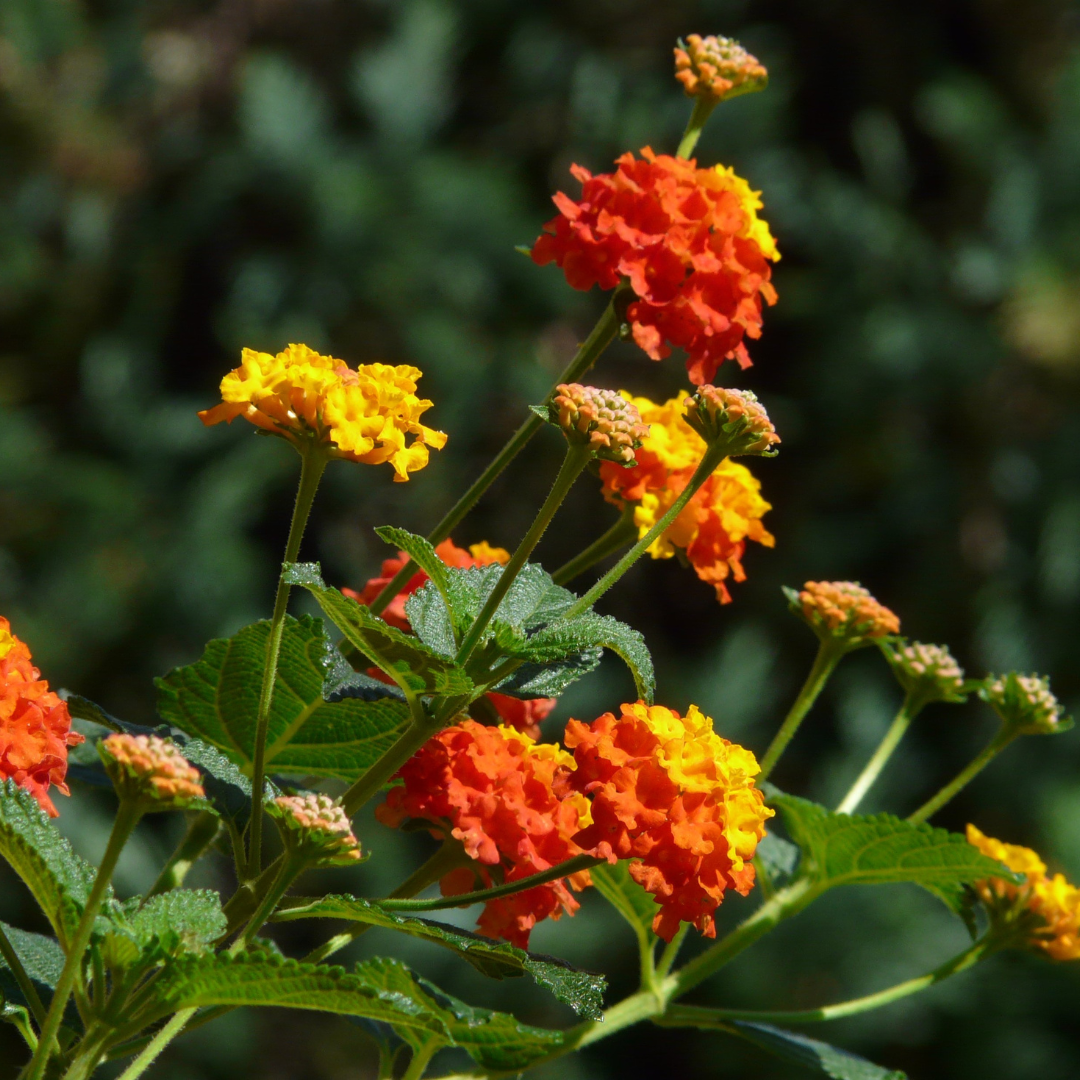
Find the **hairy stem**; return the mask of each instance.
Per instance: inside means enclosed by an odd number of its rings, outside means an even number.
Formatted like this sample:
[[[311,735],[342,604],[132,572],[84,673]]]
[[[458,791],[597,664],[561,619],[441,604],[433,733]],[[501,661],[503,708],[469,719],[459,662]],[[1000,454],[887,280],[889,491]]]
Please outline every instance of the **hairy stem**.
[[[204,853],[216,837],[220,827],[220,819],[214,814],[208,811],[200,811],[193,815],[184,836],[164,866],[155,882],[147,894],[147,898],[180,887],[192,866]]]
[[[290,586],[279,576],[264,665],[257,714],[252,778],[253,804],[251,820],[246,875],[249,880],[257,876],[261,868],[261,849],[263,814],[262,803],[265,779],[265,756],[268,728]],[[324,446],[313,441],[303,444],[301,451],[302,467],[283,563],[296,562],[316,492],[328,460]]]
[[[440,730],[440,725],[430,719],[413,721],[386,753],[351,785],[340,800],[347,816],[353,817],[364,804],[379,791],[388,780],[434,735]]]
[[[924,822],[946,804],[992,761],[995,757],[1017,737],[1015,732],[1002,728],[973,761],[935,795],[909,816],[907,820],[912,823]]]
[[[281,899],[305,867],[305,860],[297,855],[287,853],[280,863],[280,869],[273,883],[264,894],[242,933],[227,951],[232,956],[243,950],[268,920]]]
[[[695,148],[705,124],[717,104],[716,100],[705,97],[697,97],[690,117],[676,152],[678,158],[689,159]]]
[[[194,1006],[179,1011],[167,1022],[121,1075],[117,1080],[137,1080],[154,1062],[172,1040],[179,1035],[197,1011]]]
[[[760,781],[767,778],[813,705],[844,653],[841,647],[826,639],[821,641],[810,672],[796,699],[761,760]]]
[[[534,413],[526,420],[480,476],[458,500],[428,536],[429,542],[436,544],[447,538],[497,478],[523,449],[543,425],[544,421]],[[625,285],[615,290],[609,303],[586,340],[545,397],[543,404],[548,404],[559,384],[576,381],[589,370],[616,335],[619,325],[618,302],[625,291]],[[417,569],[415,563],[410,559],[373,601],[370,608],[373,613],[380,614]]]
[[[671,970],[690,928],[690,923],[682,923],[670,942],[665,945],[657,965],[657,976],[662,979],[666,978]]]
[[[0,955],[4,959],[27,1003],[40,1030],[43,1026],[46,1018],[46,1010],[34,985],[10,941],[1,923],[0,926]]]
[[[637,531],[633,521],[633,505],[627,504],[617,521],[595,541],[553,573],[552,578],[556,584],[564,585],[612,554],[632,541]]]
[[[921,709],[921,703],[915,700],[909,695],[903,703],[878,747],[838,806],[835,812],[849,814],[854,812],[877,779],[886,764],[899,744],[910,724]]]
[[[590,446],[571,443],[568,448],[559,471],[547,497],[538,512],[531,526],[513,554],[464,638],[457,654],[457,663],[464,665],[520,571],[539,542],[555,514],[592,456]]]

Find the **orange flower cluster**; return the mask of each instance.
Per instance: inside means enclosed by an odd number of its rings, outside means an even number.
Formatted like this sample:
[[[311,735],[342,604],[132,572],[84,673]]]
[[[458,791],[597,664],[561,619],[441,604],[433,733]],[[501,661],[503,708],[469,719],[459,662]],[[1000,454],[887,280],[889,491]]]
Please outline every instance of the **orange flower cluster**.
[[[735,40],[711,35],[704,38],[692,33],[674,49],[676,76],[688,96],[705,98],[718,102],[746,93],[762,89],[768,84],[768,70]]]
[[[802,616],[819,633],[852,640],[880,639],[900,632],[899,618],[889,609],[876,600],[866,589],[856,582],[821,582],[807,581],[798,595]]]
[[[575,164],[570,171],[584,186],[579,201],[559,192],[553,198],[560,213],[545,225],[530,254],[538,266],[556,262],[573,288],[587,290],[596,285],[610,290],[626,279],[636,296],[625,311],[635,342],[653,359],[663,359],[676,346],[688,352],[687,369],[694,384],[710,383],[723,360],[736,359],[743,368],[751,363],[743,338],[761,336],[763,298],[768,305],[776,301],[769,262],[780,257],[766,222],[759,217],[760,195],[730,168],[698,169],[695,161],[655,154],[646,146],[638,159],[628,152],[617,160],[616,172],[596,175]]]
[[[553,697],[522,700],[491,691],[486,697],[503,721],[534,739],[539,737],[539,724],[551,711],[557,702]],[[448,538],[434,548],[442,561],[451,567],[460,568],[481,567],[495,563],[505,565],[511,556],[505,549],[494,547],[485,542],[471,545],[467,550],[458,547]],[[345,587],[341,592],[369,606],[410,559],[405,552],[399,552],[397,557],[384,560],[380,576],[370,579],[360,592]],[[382,615],[386,622],[407,632],[411,630],[405,611],[405,604],[408,598],[429,580],[425,572],[419,569],[387,606]],[[375,678],[383,678],[377,668],[368,672]]]
[[[43,809],[54,818],[58,813],[48,794],[51,785],[66,796],[69,792],[65,780],[69,748],[84,742],[83,736],[71,731],[71,720],[67,706],[48,686],[32,663],[29,647],[11,632],[8,620],[0,616],[0,778],[10,779],[33,794]]]
[[[1026,876],[1026,883],[1019,886],[999,878],[976,882],[975,888],[980,897],[991,911],[1002,909],[1008,918],[1017,902],[1038,917],[1039,923],[1025,944],[1047,953],[1054,960],[1080,960],[1080,890],[1059,873],[1050,878],[1045,864],[1033,850],[1017,845],[1008,844],[985,835],[971,823],[967,827],[967,839],[984,854],[1005,864],[1009,869]]]
[[[762,793],[753,785],[760,766],[751,752],[716,735],[710,718],[692,705],[685,717],[670,709],[638,703],[624,704],[618,717],[608,712],[589,725],[570,719],[565,734],[566,745],[574,750],[575,770],[559,777],[564,788],[591,796],[593,822],[573,839],[602,858],[633,858],[629,872],[660,904],[652,929],[669,942],[683,921],[693,923],[706,937],[715,937],[714,913],[728,887],[746,896],[754,884],[753,856],[772,811],[764,806]]]
[[[199,771],[192,766],[173,742],[153,735],[118,734],[111,734],[98,745],[107,771],[121,797],[135,799],[155,809],[182,808],[191,802],[205,796]]]
[[[308,793],[303,795],[281,796],[273,800],[274,814],[282,826],[285,843],[305,850],[312,865],[327,866],[347,865],[361,860],[360,844],[353,832],[351,824],[342,807],[326,794]]]
[[[744,465],[727,459],[721,463],[660,538],[648,550],[653,559],[673,557],[677,549],[683,551],[701,580],[713,586],[721,604],[732,600],[725,581],[730,577],[739,582],[746,578],[742,560],[748,539],[771,548],[776,541],[760,520],[771,505],[760,496],[760,484]],[[685,421],[686,399],[679,396],[659,405],[645,398],[632,398],[624,390],[623,394],[632,401],[651,430],[636,453],[636,465],[627,469],[606,461],[599,464],[605,499],[620,507],[634,503],[634,522],[643,537],[677,499],[689,481],[707,448],[703,438]]]
[[[391,789],[376,815],[381,822],[395,828],[406,819],[430,820],[434,836],[451,836],[461,841],[476,866],[459,868],[446,875],[440,883],[444,895],[454,895],[533,875],[583,853],[573,837],[590,823],[588,799],[576,792],[556,795],[556,772],[566,772],[574,760],[557,745],[539,743],[507,726],[487,727],[468,719],[437,734],[398,772],[401,785]],[[566,886],[567,878],[488,902],[477,924],[483,933],[526,948],[532,927],[545,917],[559,918],[564,911],[572,915],[580,906]],[[578,891],[591,882],[587,870],[567,879]]]

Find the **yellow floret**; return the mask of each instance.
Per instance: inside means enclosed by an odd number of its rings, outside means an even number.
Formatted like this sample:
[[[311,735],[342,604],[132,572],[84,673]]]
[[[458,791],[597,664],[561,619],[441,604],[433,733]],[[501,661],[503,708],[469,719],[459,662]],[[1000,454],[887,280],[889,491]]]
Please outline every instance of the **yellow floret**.
[[[763,208],[760,191],[753,191],[746,180],[735,173],[734,168],[717,165],[715,169],[719,176],[724,180],[731,191],[739,198],[747,223],[740,235],[755,242],[765,257],[773,261],[779,261],[781,256],[766,221],[758,217],[757,211]]]

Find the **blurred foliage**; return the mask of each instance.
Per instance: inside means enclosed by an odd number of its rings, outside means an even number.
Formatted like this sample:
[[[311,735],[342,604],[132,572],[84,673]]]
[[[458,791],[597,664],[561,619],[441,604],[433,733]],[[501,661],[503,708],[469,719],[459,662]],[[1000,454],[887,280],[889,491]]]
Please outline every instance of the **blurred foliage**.
[[[948,642],[973,675],[1009,666],[1046,671],[1074,712],[1080,692],[1080,63],[1076,10],[1065,0],[1012,5],[995,0],[713,0],[603,0],[590,4],[516,0],[3,0],[0,32],[0,605],[55,684],[73,686],[133,721],[152,716],[151,676],[197,656],[204,641],[268,613],[296,470],[289,448],[238,429],[205,431],[195,418],[244,344],[274,351],[297,339],[349,359],[417,362],[450,447],[407,486],[374,469],[331,469],[308,548],[337,582],[362,584],[386,551],[370,529],[387,521],[424,532],[513,429],[586,333],[602,304],[514,252],[535,237],[572,160],[601,171],[626,148],[672,149],[688,111],[671,74],[671,43],[689,31],[734,33],[771,68],[771,89],[720,108],[700,143],[699,157],[732,163],[760,189],[784,257],[753,369],[723,376],[762,393],[785,439],[779,460],[759,463],[778,549],[748,553],[749,578],[726,609],[676,561],[639,566],[604,606],[645,632],[659,664],[661,701],[705,706],[725,732],[760,750],[811,657],[810,636],[785,614],[778,586],[826,576],[862,579],[920,639]],[[1066,1079],[1080,1072],[1076,972],[1010,956],[924,996],[823,1032],[916,1078]],[[712,982],[701,999],[753,1006],[807,1005],[874,989],[936,963],[963,932],[915,894],[852,892],[823,900]],[[165,1077],[368,1078],[375,1064],[361,1031],[333,1019],[235,1015],[179,1042],[156,1074]],[[1080,877],[1080,739],[1018,745],[941,816],[955,828],[971,817],[990,833],[1037,846],[1056,864]],[[783,787],[834,800],[883,732],[898,696],[877,656],[852,657],[779,771]],[[556,1066],[560,1080],[640,1075],[795,1077],[800,1074],[718,1036],[637,1030]],[[982,706],[927,710],[871,802],[909,809],[967,760],[993,726]],[[557,465],[557,438],[540,437],[455,537],[513,546]],[[628,986],[635,965],[624,933],[596,896],[577,919],[538,930],[535,947],[606,969]],[[555,567],[613,520],[591,481],[583,481],[539,554]],[[682,388],[683,370],[618,344],[602,361],[595,380],[656,395]],[[607,667],[565,700],[549,725],[604,710],[631,691],[621,672]],[[59,822],[85,852],[99,854],[107,804],[79,791]],[[391,887],[409,867],[372,821],[364,840],[378,856],[358,874],[371,889]],[[461,965],[414,945],[408,958],[475,1001],[493,993]],[[171,837],[148,833],[121,869],[120,886],[147,884]],[[517,986],[498,988],[499,1003],[538,1023],[567,1020]],[[28,909],[3,880],[0,918],[25,921]],[[736,897],[723,906],[730,921],[748,909]],[[357,946],[386,947],[376,931]]]

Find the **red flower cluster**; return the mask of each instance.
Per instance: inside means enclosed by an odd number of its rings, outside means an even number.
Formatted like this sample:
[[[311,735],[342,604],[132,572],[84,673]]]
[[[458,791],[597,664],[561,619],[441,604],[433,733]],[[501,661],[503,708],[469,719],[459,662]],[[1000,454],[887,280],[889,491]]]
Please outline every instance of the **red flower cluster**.
[[[67,768],[68,749],[83,742],[83,736],[71,731],[71,719],[66,705],[48,686],[32,663],[29,647],[10,632],[9,621],[0,616],[0,778],[11,779],[32,793],[45,811],[54,818],[58,813],[47,792],[52,785],[65,795],[69,794],[65,779]]]
[[[756,215],[763,204],[745,181],[728,168],[698,169],[695,161],[655,154],[646,146],[638,160],[629,152],[618,159],[615,173],[595,175],[575,164],[570,171],[583,185],[582,197],[576,201],[559,191],[553,200],[561,213],[546,224],[531,253],[536,264],[558,263],[571,286],[584,291],[597,284],[608,290],[627,279],[636,297],[626,312],[636,343],[656,361],[670,354],[672,345],[686,350],[690,380],[698,385],[711,382],[724,359],[736,359],[743,368],[751,364],[743,337],[759,338],[762,324],[762,297],[769,305],[776,301],[769,262],[780,257],[766,222]]]
[[[477,865],[452,870],[440,883],[443,895],[454,895],[532,876],[583,852],[573,838],[590,822],[587,798],[573,791],[557,795],[556,772],[566,772],[574,760],[558,746],[538,743],[509,727],[489,727],[467,720],[436,735],[398,772],[402,785],[392,788],[376,813],[381,822],[395,828],[408,818],[431,821],[433,835],[458,838]],[[560,880],[488,902],[477,924],[483,933],[526,948],[531,928],[540,920],[576,911],[579,905],[566,886],[567,879]],[[579,890],[590,883],[587,871],[569,877],[570,886]]]
[[[500,718],[508,724],[535,739],[539,737],[539,724],[554,708],[556,701],[553,697],[522,700],[491,691],[486,697]],[[491,546],[486,542],[470,545],[468,551],[458,547],[448,538],[434,548],[440,558],[450,567],[460,568],[481,567],[496,563],[504,565],[509,561],[509,553],[504,549]],[[360,592],[347,588],[341,589],[344,594],[369,606],[410,559],[405,552],[399,552],[398,557],[384,560],[380,576],[370,579]],[[382,615],[386,622],[407,632],[411,630],[405,611],[405,604],[408,598],[428,581],[428,575],[423,570],[418,570],[387,606]],[[370,669],[369,674],[377,678],[384,679],[378,669]]]
[[[584,848],[610,860],[631,858],[630,873],[660,904],[652,929],[669,942],[683,921],[693,923],[706,937],[715,937],[714,913],[729,886],[745,896],[754,884],[753,855],[772,811],[766,808],[752,778],[760,771],[753,753],[714,734],[711,720],[693,705],[685,717],[670,709],[638,703],[623,705],[620,717],[608,712],[589,725],[570,720],[564,738],[574,753],[576,769],[559,777],[562,788],[590,795],[593,822],[573,839]]]

